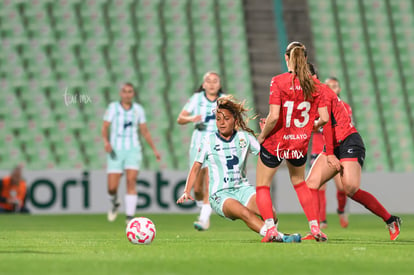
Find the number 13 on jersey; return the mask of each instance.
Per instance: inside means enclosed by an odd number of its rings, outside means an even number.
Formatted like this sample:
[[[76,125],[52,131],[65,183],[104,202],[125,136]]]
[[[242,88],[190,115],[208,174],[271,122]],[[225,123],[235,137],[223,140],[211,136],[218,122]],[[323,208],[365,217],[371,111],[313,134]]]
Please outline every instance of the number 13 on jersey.
[[[309,111],[311,107],[311,106],[310,102],[304,101],[297,106],[297,110],[303,111],[301,113],[301,115],[302,119],[297,119],[296,117],[293,121],[295,127],[300,128],[304,127],[309,121]],[[294,101],[286,101],[284,105],[282,106],[287,108],[286,121],[286,128],[289,128],[291,125],[292,115],[294,107]]]

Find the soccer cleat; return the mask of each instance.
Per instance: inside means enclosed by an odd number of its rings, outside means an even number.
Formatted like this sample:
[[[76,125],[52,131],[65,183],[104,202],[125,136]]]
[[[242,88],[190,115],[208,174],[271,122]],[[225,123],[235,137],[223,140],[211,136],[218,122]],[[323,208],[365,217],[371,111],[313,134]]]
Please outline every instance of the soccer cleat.
[[[283,234],[283,235],[282,239],[284,243],[296,243],[301,242],[302,238],[301,240],[301,235],[297,233],[293,233],[295,234]]]
[[[115,221],[115,218],[116,220],[118,214],[118,210],[120,206],[120,203],[118,202],[114,204],[113,204],[110,210],[108,211],[107,216],[108,221],[111,222]]]
[[[275,226],[274,226],[267,230],[266,234],[261,241],[262,242],[283,242],[283,239],[278,232]]]
[[[207,222],[203,222],[199,220],[193,223],[194,228],[199,231],[203,231],[208,230],[210,225],[209,221]]]
[[[322,232],[319,227],[320,226],[312,225],[311,228],[311,233],[317,242],[324,242],[328,240],[327,235]]]
[[[396,216],[392,216],[394,217],[394,221],[388,224],[387,225],[390,235],[390,239],[393,241],[397,239],[400,233],[401,224],[402,222],[400,218]]]
[[[348,216],[344,213],[338,213],[339,221],[342,228],[347,228],[349,223],[348,218]]]
[[[326,219],[325,221],[320,222],[320,229],[326,229],[328,226]]]
[[[300,240],[315,240],[315,237],[310,233],[309,233]]]

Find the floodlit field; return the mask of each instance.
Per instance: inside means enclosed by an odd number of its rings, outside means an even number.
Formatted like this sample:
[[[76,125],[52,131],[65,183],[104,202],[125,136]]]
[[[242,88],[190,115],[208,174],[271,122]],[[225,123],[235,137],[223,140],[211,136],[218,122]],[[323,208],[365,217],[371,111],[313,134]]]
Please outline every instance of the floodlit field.
[[[296,244],[260,243],[260,236],[252,232],[240,221],[232,223],[213,214],[210,231],[198,232],[191,228],[195,215],[165,215],[147,214],[156,225],[157,235],[153,243],[148,246],[131,245],[126,239],[124,217],[120,216],[115,223],[107,223],[105,215],[45,215],[38,216],[0,215],[0,274],[195,274],[368,274],[414,274],[414,215],[401,215],[403,222],[401,235],[396,242],[391,242],[385,225],[380,219],[372,215],[351,215],[349,229],[341,229],[335,215],[328,215],[329,228],[325,230],[329,238],[328,243],[317,243],[313,241],[305,241]],[[279,229],[283,232],[298,232],[304,235],[308,229],[305,215],[286,215],[280,215]]]

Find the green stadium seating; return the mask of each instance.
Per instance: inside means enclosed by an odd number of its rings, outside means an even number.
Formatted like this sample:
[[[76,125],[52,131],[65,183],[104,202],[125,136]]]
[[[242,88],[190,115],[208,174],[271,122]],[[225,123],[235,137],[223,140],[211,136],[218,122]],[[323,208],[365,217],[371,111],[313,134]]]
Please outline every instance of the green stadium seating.
[[[410,67],[410,51],[406,50],[413,36],[407,35],[414,19],[414,14],[411,1],[389,1],[392,17],[388,17],[386,1],[351,1],[309,0],[309,6],[318,64],[320,71],[338,69],[335,75],[339,77],[344,89],[345,71],[342,72],[340,46],[344,51],[343,62],[345,63],[350,82],[345,85],[351,90],[346,93],[352,93],[353,112],[358,128],[366,143],[367,151],[367,162],[364,168],[369,171],[381,170],[410,171],[413,161],[413,137],[408,126],[411,114],[406,109],[404,90],[401,79],[398,73],[398,62],[401,62],[403,73],[406,79],[411,78],[407,72]],[[408,87],[412,87],[410,80],[405,83],[409,101],[411,96]],[[336,33],[335,22],[335,11],[338,19],[340,33]],[[396,42],[398,50],[394,48],[392,30],[397,38]],[[362,28],[366,22],[367,37]],[[341,36],[342,45],[339,44],[338,36]],[[331,57],[332,62],[324,62]],[[333,43],[328,47],[326,46],[328,42]],[[373,66],[371,71],[370,57]],[[361,3],[364,10],[359,9]],[[335,3],[337,10],[333,9]],[[393,20],[392,26],[389,20]],[[400,161],[403,155],[404,161]],[[392,163],[393,167],[388,166]]]
[[[106,154],[102,147],[100,132],[103,115],[110,101],[119,100],[119,84],[131,81],[136,87],[138,102],[143,105],[147,115],[147,125],[164,160],[158,163],[144,139],[144,169],[188,169],[188,151],[193,125],[180,126],[175,122],[179,112],[200,83],[205,72],[215,70],[221,74],[225,88],[238,97],[252,103],[252,93],[242,0],[213,1],[203,0],[139,0],[84,0],[58,0],[20,1],[1,1],[0,9],[0,112],[0,136],[13,141],[0,154],[0,165],[5,168],[12,167],[17,162],[26,162],[29,169],[77,169],[81,168],[104,169]],[[64,101],[67,95],[86,94],[93,100],[90,104]],[[12,155],[11,162],[6,162],[5,155]]]

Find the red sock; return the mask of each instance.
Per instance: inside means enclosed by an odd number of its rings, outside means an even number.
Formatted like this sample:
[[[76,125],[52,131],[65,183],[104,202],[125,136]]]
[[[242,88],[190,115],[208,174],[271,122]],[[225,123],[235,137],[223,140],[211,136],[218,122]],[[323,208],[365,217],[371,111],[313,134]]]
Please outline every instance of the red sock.
[[[260,212],[261,215],[264,220],[271,219],[273,219],[273,209],[271,197],[270,192],[270,187],[266,186],[258,186],[260,187],[256,187],[256,203]]]
[[[318,190],[319,202],[319,222],[326,221],[326,194],[325,190]]]
[[[309,189],[305,181],[302,182],[294,186],[296,192],[300,203],[308,220],[308,221],[317,220],[318,220],[318,198],[317,200],[318,194],[318,190],[316,189]]]
[[[370,193],[363,190],[359,189],[351,198],[364,206],[373,213],[380,217],[386,222],[391,216],[391,215],[375,197],[371,194]]]
[[[337,194],[338,208],[338,212],[344,213],[343,212],[345,211],[345,207],[347,199],[346,193],[343,191],[341,191],[337,190]]]

